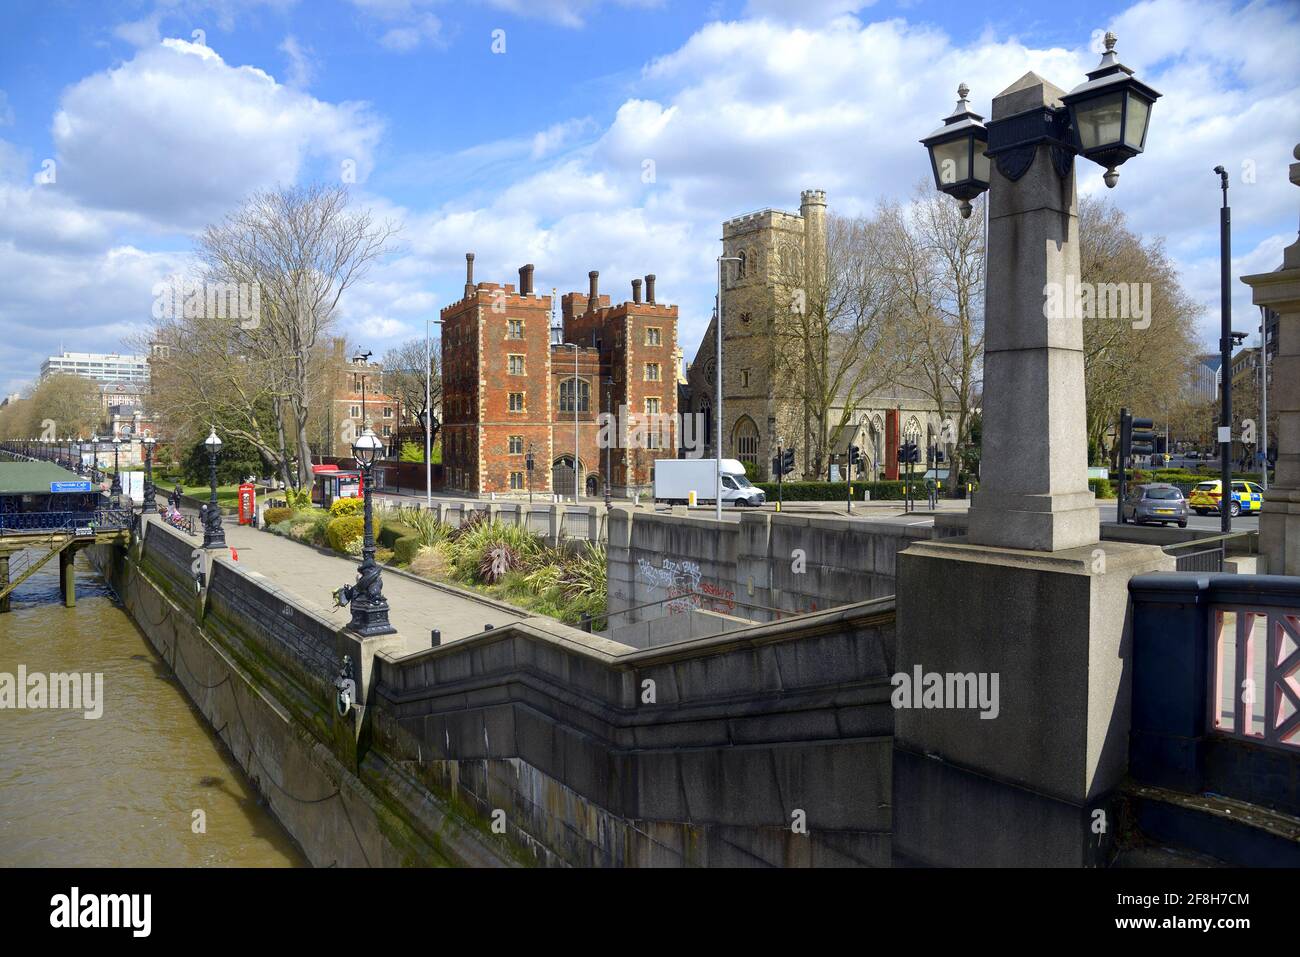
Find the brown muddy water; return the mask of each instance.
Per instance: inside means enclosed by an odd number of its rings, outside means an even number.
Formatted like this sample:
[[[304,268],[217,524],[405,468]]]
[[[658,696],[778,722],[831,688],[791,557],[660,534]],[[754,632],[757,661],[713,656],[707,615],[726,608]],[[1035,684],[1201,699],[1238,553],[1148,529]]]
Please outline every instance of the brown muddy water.
[[[0,705],[7,676],[12,690],[22,665],[28,675],[77,672],[102,674],[102,716],[87,720],[85,710],[0,707],[0,866],[68,866],[72,867],[195,866],[284,867],[308,864],[293,841],[266,808],[224,746],[193,707],[169,670],[82,554],[76,560],[77,607],[62,607],[55,559],[15,591],[10,614],[0,614]],[[198,810],[206,831],[197,833]]]

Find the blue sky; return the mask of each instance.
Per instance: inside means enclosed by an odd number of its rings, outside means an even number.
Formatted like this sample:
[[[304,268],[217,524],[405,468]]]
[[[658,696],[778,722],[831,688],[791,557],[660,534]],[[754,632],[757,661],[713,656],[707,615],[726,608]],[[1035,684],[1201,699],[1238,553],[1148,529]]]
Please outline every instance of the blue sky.
[[[957,82],[969,82],[976,109],[986,114],[991,97],[1031,68],[1068,90],[1097,64],[1096,36],[1114,28],[1122,59],[1166,95],[1156,106],[1147,153],[1125,166],[1112,198],[1144,234],[1163,236],[1193,295],[1206,304],[1206,343],[1217,321],[1217,180],[1209,170],[1223,162],[1232,173],[1237,272],[1272,270],[1296,233],[1300,196],[1286,181],[1286,165],[1300,132],[1300,6],[1289,2],[977,3],[754,0],[145,0],[111,3],[8,0],[0,11],[0,330],[0,390],[12,391],[35,377],[41,357],[59,349],[117,350],[148,324],[152,284],[185,267],[193,234],[255,189],[357,173],[353,201],[400,225],[401,247],[344,301],[338,329],[377,353],[423,331],[425,318],[459,295],[465,250],[478,253],[478,278],[513,281],[518,264],[535,262],[539,288],[583,289],[588,268],[601,270],[602,291],[626,298],[630,278],[655,271],[661,298],[682,306],[682,340],[690,357],[707,321],[720,222],[764,205],[795,209],[802,188],[826,188],[832,209],[859,213],[882,199],[905,199],[928,173],[919,139],[951,110]],[[1238,329],[1258,324],[1244,284],[1237,292]],[[1080,189],[1102,192],[1099,167],[1079,164]],[[45,161],[53,161],[54,182],[40,181]]]

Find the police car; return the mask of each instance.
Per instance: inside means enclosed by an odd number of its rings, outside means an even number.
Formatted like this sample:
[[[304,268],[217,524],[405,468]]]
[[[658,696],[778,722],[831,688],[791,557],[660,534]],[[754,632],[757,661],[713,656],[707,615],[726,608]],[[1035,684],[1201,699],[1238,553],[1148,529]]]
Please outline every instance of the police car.
[[[1263,505],[1263,488],[1255,483],[1235,479],[1232,483],[1232,498],[1230,504],[1230,514],[1236,516],[1244,512],[1248,514],[1258,513]],[[1198,483],[1189,495],[1188,504],[1198,515],[1215,514],[1219,512],[1222,486],[1221,480],[1213,480]]]

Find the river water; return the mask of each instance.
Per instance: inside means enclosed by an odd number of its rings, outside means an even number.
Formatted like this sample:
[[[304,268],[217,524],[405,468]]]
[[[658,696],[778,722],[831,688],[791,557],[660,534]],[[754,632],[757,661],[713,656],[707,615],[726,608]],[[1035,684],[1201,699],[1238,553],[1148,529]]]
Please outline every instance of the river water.
[[[87,720],[84,710],[0,709],[0,866],[307,866],[301,852],[256,795],[244,775],[103,581],[80,553],[76,558],[77,607],[68,610],[61,603],[56,558],[14,592],[11,613],[0,615],[0,682],[24,665],[28,675],[75,672],[103,674],[103,716]]]

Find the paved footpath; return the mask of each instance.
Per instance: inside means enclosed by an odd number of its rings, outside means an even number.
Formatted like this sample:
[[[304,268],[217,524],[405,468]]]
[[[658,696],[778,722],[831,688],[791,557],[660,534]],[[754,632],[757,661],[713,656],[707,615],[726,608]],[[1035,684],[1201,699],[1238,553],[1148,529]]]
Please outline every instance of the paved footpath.
[[[333,608],[332,591],[356,580],[357,562],[326,554],[304,544],[226,520],[224,524],[227,544],[236,550],[240,567],[259,573],[298,596],[303,603],[330,620],[344,625],[351,617],[348,608]],[[440,629],[443,644],[483,631],[486,624],[501,626],[526,617],[523,612],[513,613],[498,604],[457,590],[412,580],[386,570],[383,577],[383,592],[390,605],[390,621],[406,641],[405,654],[431,647],[430,629]]]

